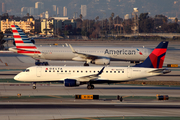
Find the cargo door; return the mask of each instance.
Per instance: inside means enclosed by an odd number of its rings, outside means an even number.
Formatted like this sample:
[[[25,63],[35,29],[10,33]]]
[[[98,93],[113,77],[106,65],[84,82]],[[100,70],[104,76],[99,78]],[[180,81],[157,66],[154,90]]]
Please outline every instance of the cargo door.
[[[41,77],[41,71],[42,67],[37,67],[36,69],[36,73],[37,77]]]

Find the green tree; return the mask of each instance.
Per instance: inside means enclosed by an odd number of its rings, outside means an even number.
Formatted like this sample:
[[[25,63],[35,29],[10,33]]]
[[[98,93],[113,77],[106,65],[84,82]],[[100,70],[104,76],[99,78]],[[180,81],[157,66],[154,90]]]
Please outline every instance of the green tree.
[[[148,16],[148,13],[141,13],[139,17],[139,32],[142,33],[146,33],[153,32],[154,27],[154,23],[153,19]]]

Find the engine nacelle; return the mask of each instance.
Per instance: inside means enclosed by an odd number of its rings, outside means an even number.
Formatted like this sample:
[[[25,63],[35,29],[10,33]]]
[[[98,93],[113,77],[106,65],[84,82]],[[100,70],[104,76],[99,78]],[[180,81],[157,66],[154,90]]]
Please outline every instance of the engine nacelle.
[[[79,81],[72,79],[65,79],[64,82],[64,86],[67,87],[72,87],[79,86],[80,85],[80,81]]]
[[[100,65],[109,65],[110,63],[110,59],[103,58],[101,59],[96,59],[90,62],[93,64]]]

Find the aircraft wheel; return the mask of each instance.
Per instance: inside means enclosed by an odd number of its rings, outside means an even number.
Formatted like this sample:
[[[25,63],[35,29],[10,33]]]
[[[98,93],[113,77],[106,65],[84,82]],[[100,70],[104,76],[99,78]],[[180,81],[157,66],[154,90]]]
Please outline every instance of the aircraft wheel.
[[[33,86],[33,89],[36,89],[36,86]]]
[[[48,62],[45,62],[45,66],[48,66],[49,65]]]
[[[91,89],[94,89],[94,85],[91,85]]]
[[[87,89],[91,89],[91,85],[89,85],[88,84]]]

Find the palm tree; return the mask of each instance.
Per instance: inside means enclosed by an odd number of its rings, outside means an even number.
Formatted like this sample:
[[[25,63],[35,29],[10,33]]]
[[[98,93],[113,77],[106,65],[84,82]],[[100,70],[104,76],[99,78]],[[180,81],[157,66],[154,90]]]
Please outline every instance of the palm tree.
[[[178,22],[178,18],[175,18],[175,22],[177,23]]]
[[[81,14],[79,16],[81,20],[83,17],[83,15]]]

